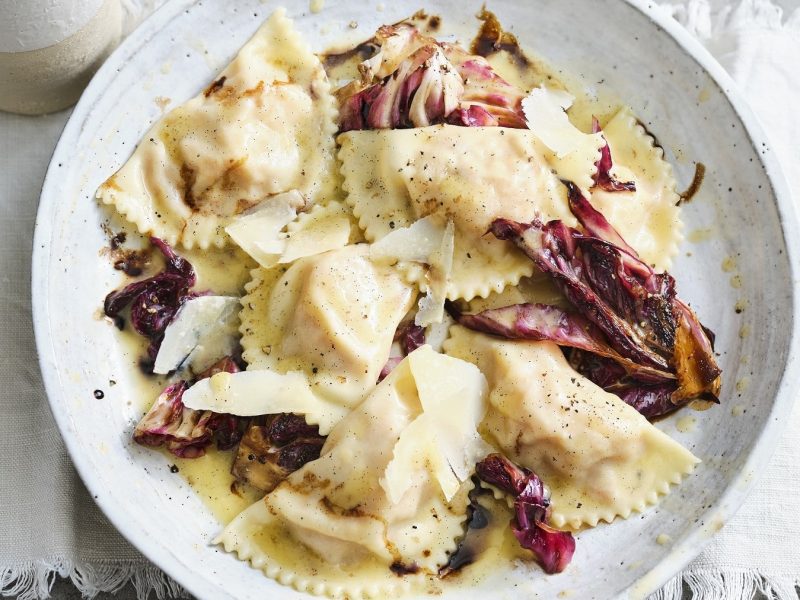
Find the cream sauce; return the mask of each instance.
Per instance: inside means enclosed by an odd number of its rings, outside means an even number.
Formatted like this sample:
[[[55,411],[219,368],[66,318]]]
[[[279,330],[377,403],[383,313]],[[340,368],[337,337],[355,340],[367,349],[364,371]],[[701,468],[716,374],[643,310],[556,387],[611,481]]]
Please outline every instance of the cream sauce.
[[[168,458],[178,469],[180,474],[195,491],[203,503],[222,525],[226,525],[238,514],[263,496],[263,492],[246,485],[236,484],[234,476],[230,472],[235,456],[235,450],[219,451],[212,444],[203,457],[192,459],[179,458],[167,453]]]

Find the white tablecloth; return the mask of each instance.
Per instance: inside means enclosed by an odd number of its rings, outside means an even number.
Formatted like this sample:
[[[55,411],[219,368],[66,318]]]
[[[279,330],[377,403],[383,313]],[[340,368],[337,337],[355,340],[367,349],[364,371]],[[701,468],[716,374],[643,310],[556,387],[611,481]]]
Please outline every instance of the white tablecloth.
[[[30,309],[30,255],[37,199],[48,161],[69,112],[42,117],[21,117],[0,113],[0,422],[3,428],[0,437],[0,594],[19,594],[20,600],[46,598],[55,575],[68,576],[87,597],[99,591],[114,591],[132,580],[141,599],[154,590],[159,597],[179,595],[181,589],[150,564],[118,534],[97,509],[72,468],[48,408],[36,361]],[[690,566],[655,596],[660,600],[679,599],[685,581],[699,600],[746,599],[759,589],[769,597],[798,600],[797,586],[800,579],[800,404],[790,419],[789,429],[755,493],[737,515]],[[735,78],[763,123],[784,165],[791,189],[800,189],[800,0],[783,0],[782,4],[792,12],[789,20],[782,20],[780,8],[766,0],[747,0],[735,3],[691,0],[663,6],[704,42]]]

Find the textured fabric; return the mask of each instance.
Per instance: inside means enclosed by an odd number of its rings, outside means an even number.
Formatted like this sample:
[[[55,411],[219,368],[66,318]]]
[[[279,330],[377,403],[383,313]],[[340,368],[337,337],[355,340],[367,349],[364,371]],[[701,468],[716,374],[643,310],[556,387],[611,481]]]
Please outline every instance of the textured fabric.
[[[20,600],[46,597],[55,573],[72,577],[80,589],[88,593],[119,588],[128,580],[133,580],[138,589],[177,594],[179,589],[154,568],[112,528],[93,502],[72,467],[49,409],[40,376],[33,337],[30,301],[30,257],[37,201],[48,162],[69,113],[64,112],[42,117],[21,117],[0,113],[0,419],[3,423],[3,433],[0,437],[0,533],[0,592],[21,593]]]
[[[72,468],[48,408],[37,366],[30,311],[30,252],[38,194],[50,156],[69,113],[65,112],[45,117],[20,117],[0,113],[0,417],[4,425],[0,445],[0,593],[22,594],[21,600],[47,597],[54,573],[70,577],[88,597],[101,590],[116,590],[132,580],[141,598],[154,590],[159,598],[181,595],[180,589],[153,567],[114,530],[97,509]],[[800,526],[795,515],[800,514],[800,410],[794,410],[789,429],[758,488],[739,513],[682,575],[668,584],[656,597],[662,600],[681,598],[685,585],[700,600],[750,598],[757,589],[774,598],[798,598],[795,589],[800,573]],[[800,186],[800,153],[795,142],[800,136],[800,116],[795,108],[800,102],[797,60],[800,55],[800,10],[795,10],[788,21],[783,22],[778,9],[767,1],[746,0],[732,9],[728,3],[694,0],[664,6],[702,40],[737,80],[764,124],[776,150],[781,153],[791,188]],[[133,10],[154,2],[125,2]],[[800,4],[800,0],[783,0],[787,9]]]

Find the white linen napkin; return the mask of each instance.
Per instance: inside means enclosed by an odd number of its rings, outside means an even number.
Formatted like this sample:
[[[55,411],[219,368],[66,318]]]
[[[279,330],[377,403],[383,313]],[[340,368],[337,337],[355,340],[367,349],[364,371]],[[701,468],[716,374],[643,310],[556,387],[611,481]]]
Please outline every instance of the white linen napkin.
[[[42,117],[22,117],[0,113],[0,424],[0,451],[0,595],[18,595],[19,600],[47,598],[56,575],[70,578],[86,598],[100,591],[116,591],[130,581],[142,600],[154,591],[158,598],[181,596],[182,590],[129,545],[102,516],[74,472],[50,413],[39,374],[33,338],[30,305],[30,253],[38,194],[49,159],[69,112]],[[700,557],[655,596],[659,600],[678,600],[686,582],[698,600],[749,599],[758,588],[771,598],[800,600],[795,587],[800,581],[800,476],[800,405],[776,454],[753,496]],[[779,9],[767,0],[745,0],[739,4],[691,0],[663,6],[706,44],[738,82],[763,123],[783,163],[791,189],[800,186],[800,152],[796,141],[800,136],[800,76],[796,75],[800,46],[800,8],[783,24]],[[133,15],[142,14],[162,0],[121,0]],[[800,5],[800,0],[783,0],[784,4]]]

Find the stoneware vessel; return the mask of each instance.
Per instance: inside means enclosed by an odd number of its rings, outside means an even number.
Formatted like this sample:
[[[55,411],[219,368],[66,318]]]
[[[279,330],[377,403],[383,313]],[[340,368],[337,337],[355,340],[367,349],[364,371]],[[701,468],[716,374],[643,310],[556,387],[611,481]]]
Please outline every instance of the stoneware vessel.
[[[40,114],[59,110],[75,103],[91,77],[119,42],[122,28],[122,9],[119,0],[0,0],[0,110],[28,114]]]
[[[683,208],[687,235],[673,269],[681,293],[716,333],[724,380],[721,405],[697,415],[694,429],[676,425],[685,412],[657,424],[704,460],[698,469],[656,507],[629,519],[580,533],[574,563],[563,575],[547,577],[535,566],[499,570],[461,598],[643,598],[680,570],[726,522],[758,480],[778,440],[798,386],[796,329],[798,233],[795,211],[775,159],[757,123],[719,64],[678,25],[645,0],[493,0],[489,6],[526,46],[567,71],[584,75],[588,83],[613,90],[629,103],[667,151],[681,188],[691,182],[695,160],[704,162],[708,172],[700,194]],[[96,188],[124,162],[152,122],[161,116],[165,97],[175,106],[204,88],[277,5],[256,0],[176,0],[165,5],[126,40],[97,73],[74,112],[52,159],[39,206],[33,264],[33,306],[41,367],[54,414],[77,469],[100,507],[127,539],[197,597],[211,599],[286,599],[303,597],[208,543],[221,527],[183,479],[170,474],[166,456],[134,445],[130,437],[139,414],[132,399],[136,366],[122,353],[114,326],[98,317],[103,297],[123,280],[97,252],[107,244],[94,196]],[[483,0],[378,1],[332,2],[313,13],[308,2],[286,2],[289,15],[317,51],[346,36],[366,38],[381,24],[395,22],[421,8],[474,31]],[[92,394],[99,386],[107,392],[100,402]]]

